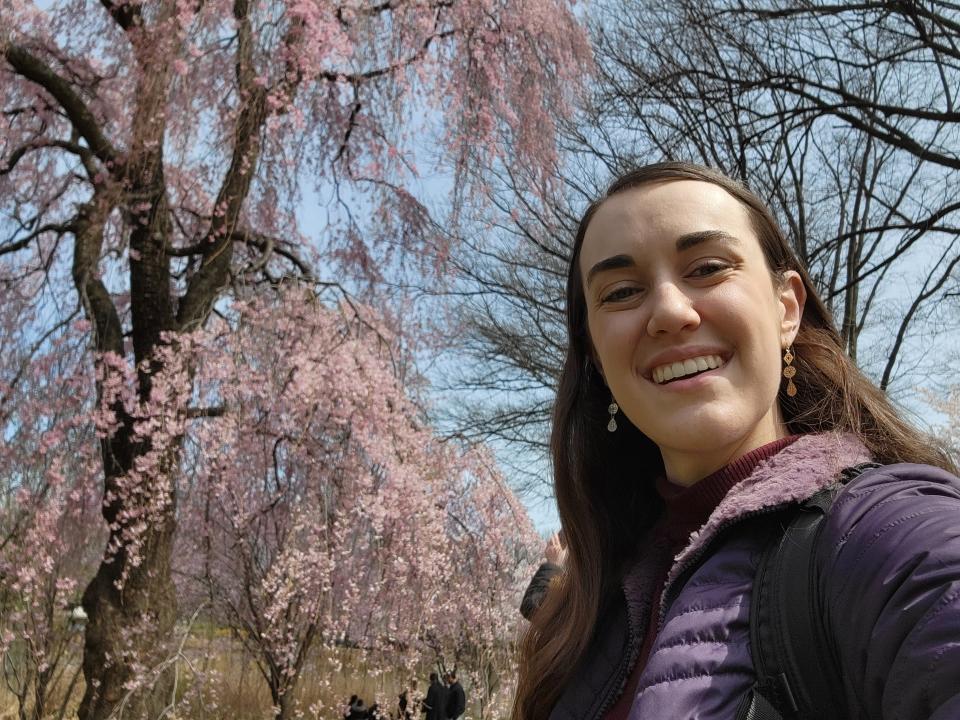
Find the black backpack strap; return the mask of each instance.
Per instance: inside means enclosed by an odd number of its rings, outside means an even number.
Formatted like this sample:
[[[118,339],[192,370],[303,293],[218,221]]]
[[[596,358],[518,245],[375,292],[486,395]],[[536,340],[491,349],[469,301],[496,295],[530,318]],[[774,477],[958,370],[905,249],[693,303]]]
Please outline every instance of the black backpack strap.
[[[822,622],[823,615],[814,564],[813,548],[826,516],[841,486],[877,464],[866,463],[843,470],[837,484],[818,493],[797,508],[783,531],[783,517],[772,525],[770,539],[761,558],[754,581],[750,617],[751,650],[757,681],[742,703],[737,716],[738,720],[819,720],[843,717],[844,698],[839,665]]]

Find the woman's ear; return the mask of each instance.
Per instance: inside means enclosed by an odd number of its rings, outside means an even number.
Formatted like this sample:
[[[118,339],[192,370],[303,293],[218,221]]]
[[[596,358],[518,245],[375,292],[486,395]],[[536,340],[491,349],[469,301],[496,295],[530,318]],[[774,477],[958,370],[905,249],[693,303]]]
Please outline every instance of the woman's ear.
[[[782,274],[778,291],[778,298],[780,306],[780,320],[781,346],[785,348],[793,343],[800,326],[807,294],[803,279],[796,271],[788,270]]]

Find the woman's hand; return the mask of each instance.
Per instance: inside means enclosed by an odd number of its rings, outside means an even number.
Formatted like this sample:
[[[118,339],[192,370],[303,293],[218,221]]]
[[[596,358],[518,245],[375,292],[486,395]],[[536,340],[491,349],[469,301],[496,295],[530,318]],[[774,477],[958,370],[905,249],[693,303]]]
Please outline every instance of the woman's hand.
[[[552,563],[559,566],[563,566],[565,562],[567,550],[560,537],[560,533],[558,532],[551,535],[547,542],[544,552],[547,560]]]

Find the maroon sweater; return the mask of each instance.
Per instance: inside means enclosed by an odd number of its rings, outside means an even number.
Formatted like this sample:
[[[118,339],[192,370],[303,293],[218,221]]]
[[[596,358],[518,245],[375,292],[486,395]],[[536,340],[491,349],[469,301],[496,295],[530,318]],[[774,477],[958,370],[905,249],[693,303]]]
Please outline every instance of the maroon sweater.
[[[774,455],[796,440],[800,436],[789,436],[756,448],[690,487],[678,486],[661,477],[657,482],[657,490],[665,502],[664,514],[654,529],[654,543],[669,546],[669,556],[674,558],[685,546],[691,533],[701,528],[714,510],[730,489],[748,476],[760,462]],[[646,663],[658,629],[660,598],[669,568],[666,567],[655,591],[646,633],[638,658],[622,694],[616,703],[604,716],[605,720],[626,720],[633,701],[634,692]]]

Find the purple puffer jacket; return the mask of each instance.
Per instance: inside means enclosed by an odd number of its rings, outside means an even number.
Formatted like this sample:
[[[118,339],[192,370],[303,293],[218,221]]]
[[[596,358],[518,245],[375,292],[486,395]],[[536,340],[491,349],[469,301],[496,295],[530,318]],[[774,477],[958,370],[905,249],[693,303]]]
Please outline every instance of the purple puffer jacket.
[[[600,719],[620,695],[643,641],[654,587],[666,562],[671,567],[660,608],[660,628],[637,688],[629,720],[734,720],[740,703],[755,681],[749,645],[749,613],[753,578],[763,543],[750,521],[797,502],[834,483],[841,469],[870,460],[863,446],[852,437],[826,434],[805,436],[761,464],[749,477],[733,488],[673,562],[647,552],[624,579],[624,595],[606,608],[588,651],[551,714],[551,720]],[[826,521],[815,551],[818,585],[827,612],[823,622],[837,646],[850,720],[960,720],[960,479],[930,466],[901,464],[866,471],[840,493]]]

